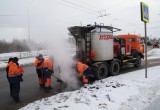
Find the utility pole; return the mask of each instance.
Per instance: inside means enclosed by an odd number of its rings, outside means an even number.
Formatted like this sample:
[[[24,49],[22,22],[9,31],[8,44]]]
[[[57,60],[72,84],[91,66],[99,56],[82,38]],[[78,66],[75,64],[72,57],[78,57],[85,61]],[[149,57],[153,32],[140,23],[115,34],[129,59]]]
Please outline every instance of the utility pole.
[[[32,0],[29,5],[28,8],[28,38],[29,44],[31,39],[30,36],[31,36],[30,33],[30,10],[31,4],[32,4],[34,0]],[[30,56],[31,52],[29,49],[28,56]]]
[[[28,8],[28,40],[30,41],[30,13],[29,12],[30,12]]]
[[[147,31],[146,22],[144,22],[145,35],[145,78],[147,78],[147,69],[148,65],[147,58]]]
[[[144,23],[145,37],[145,78],[147,78],[147,69],[148,65],[147,58],[147,28],[146,24],[149,23],[149,7],[146,3],[142,2],[140,3],[141,11],[141,21],[145,22]]]
[[[80,24],[82,28],[82,20],[80,23]]]
[[[30,27],[30,8],[34,0],[32,0],[29,5],[28,8],[28,40],[30,41],[31,40]]]

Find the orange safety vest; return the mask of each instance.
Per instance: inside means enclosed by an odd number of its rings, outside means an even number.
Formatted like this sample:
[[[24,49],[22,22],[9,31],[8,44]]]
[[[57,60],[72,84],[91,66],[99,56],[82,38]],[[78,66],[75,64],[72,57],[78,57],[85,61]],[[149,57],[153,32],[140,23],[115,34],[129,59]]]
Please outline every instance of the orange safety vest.
[[[19,67],[19,72],[22,73],[24,73],[24,70],[22,66]]]
[[[21,71],[16,63],[12,62],[11,62],[9,67],[8,76],[10,77],[17,76],[21,74]]]
[[[6,66],[6,68],[10,66],[13,62],[11,60]]]
[[[45,62],[40,63],[42,64],[38,66],[38,63],[41,62],[41,60],[40,62],[37,58],[34,63],[34,66],[38,69],[42,68],[44,63]]]
[[[81,74],[88,68],[88,65],[84,64],[83,63],[78,61],[77,64],[77,69],[80,75]]]
[[[46,68],[47,66],[48,70],[53,70],[53,65],[54,67],[53,62],[50,58],[44,60],[43,68]]]
[[[83,65],[83,73],[88,67],[88,65],[84,64]]]

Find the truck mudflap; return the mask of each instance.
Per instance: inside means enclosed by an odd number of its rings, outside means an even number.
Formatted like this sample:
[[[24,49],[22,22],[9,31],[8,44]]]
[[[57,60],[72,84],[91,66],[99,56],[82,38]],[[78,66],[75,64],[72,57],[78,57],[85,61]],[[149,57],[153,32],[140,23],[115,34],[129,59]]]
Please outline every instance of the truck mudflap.
[[[144,59],[144,55],[141,53],[139,53],[139,56]]]

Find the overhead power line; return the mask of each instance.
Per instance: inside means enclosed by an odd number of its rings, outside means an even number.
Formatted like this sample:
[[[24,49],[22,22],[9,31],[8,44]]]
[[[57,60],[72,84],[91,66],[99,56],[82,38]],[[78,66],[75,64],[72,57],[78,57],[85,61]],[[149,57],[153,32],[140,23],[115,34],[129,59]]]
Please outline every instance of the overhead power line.
[[[64,6],[69,7],[73,9],[80,10],[78,11],[85,12],[95,14],[95,12],[93,12],[86,10],[82,8],[78,8],[74,6],[73,6],[63,3],[55,1],[54,2],[56,3]]]
[[[92,8],[100,10],[99,7],[93,6],[90,5],[92,4],[88,4],[83,2],[79,0],[73,0],[75,1],[82,4],[88,6],[86,7],[90,7],[91,10]]]
[[[106,13],[106,8],[105,10],[101,10],[97,12],[101,15],[97,16],[99,17],[97,18],[102,17],[108,16],[111,15]]]
[[[0,27],[25,27],[25,24],[3,24],[5,23],[1,24],[0,22]]]
[[[0,16],[5,16],[3,17],[8,16],[28,16],[26,15],[16,15],[4,14],[0,14]]]
[[[81,5],[72,2],[70,2],[66,0],[62,0],[64,2],[68,3],[68,4],[65,4],[60,2],[55,2],[59,4],[64,5],[64,6],[70,7],[70,8],[73,8],[84,12],[85,11],[86,12],[86,11],[89,11],[88,13],[90,14],[96,14],[99,19],[99,17],[105,17],[105,16],[111,15],[106,13],[106,9],[103,10],[100,10],[100,11],[95,11],[95,10],[90,9]],[[78,6],[78,8],[74,6]],[[71,5],[68,5],[68,4],[71,4]],[[98,16],[98,13],[99,13],[99,16]],[[72,5],[74,5],[72,6]]]
[[[71,2],[70,2],[66,0],[61,0],[63,1],[70,4],[83,8],[93,12],[98,12],[94,10],[93,10],[81,5]]]
[[[92,7],[90,4],[87,4],[78,0],[73,0],[88,7],[87,8],[90,7],[90,9],[94,8],[94,9],[98,9],[99,11],[96,11],[97,12],[99,13],[98,19],[99,17],[104,17],[107,16],[111,14],[108,14],[106,13],[106,9],[99,9],[99,7]],[[84,7],[84,6],[83,6]],[[91,8],[92,7],[92,8]],[[95,10],[94,11],[95,11]]]

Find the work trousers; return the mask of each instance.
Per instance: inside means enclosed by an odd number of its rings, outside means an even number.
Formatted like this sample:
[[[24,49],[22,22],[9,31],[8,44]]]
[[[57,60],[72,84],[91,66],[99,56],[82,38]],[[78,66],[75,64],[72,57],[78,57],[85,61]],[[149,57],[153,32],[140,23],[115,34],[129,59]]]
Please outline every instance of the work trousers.
[[[20,87],[20,81],[18,77],[16,76],[14,77],[8,77],[10,85],[10,89],[12,90],[10,90],[13,98],[15,101],[19,101],[19,97]]]
[[[9,80],[8,73],[6,74],[6,76],[9,83],[9,86],[10,86],[10,95],[12,96],[12,91],[11,91],[12,90],[12,87]],[[8,72],[8,71],[7,71]]]
[[[9,80],[9,78],[7,78],[9,83],[10,89],[10,94],[12,97],[12,86]]]
[[[45,80],[45,90],[47,93],[50,88],[51,90],[51,71],[46,68],[43,68],[43,72]]]
[[[91,72],[91,68],[89,66],[83,73],[83,83],[89,83],[89,76]]]
[[[36,69],[36,70],[38,76],[39,84],[40,86],[44,85],[44,81],[45,83],[44,78],[41,67],[40,69]]]
[[[51,73],[49,72],[44,72],[45,83],[45,87],[48,87],[46,88],[51,87]]]

